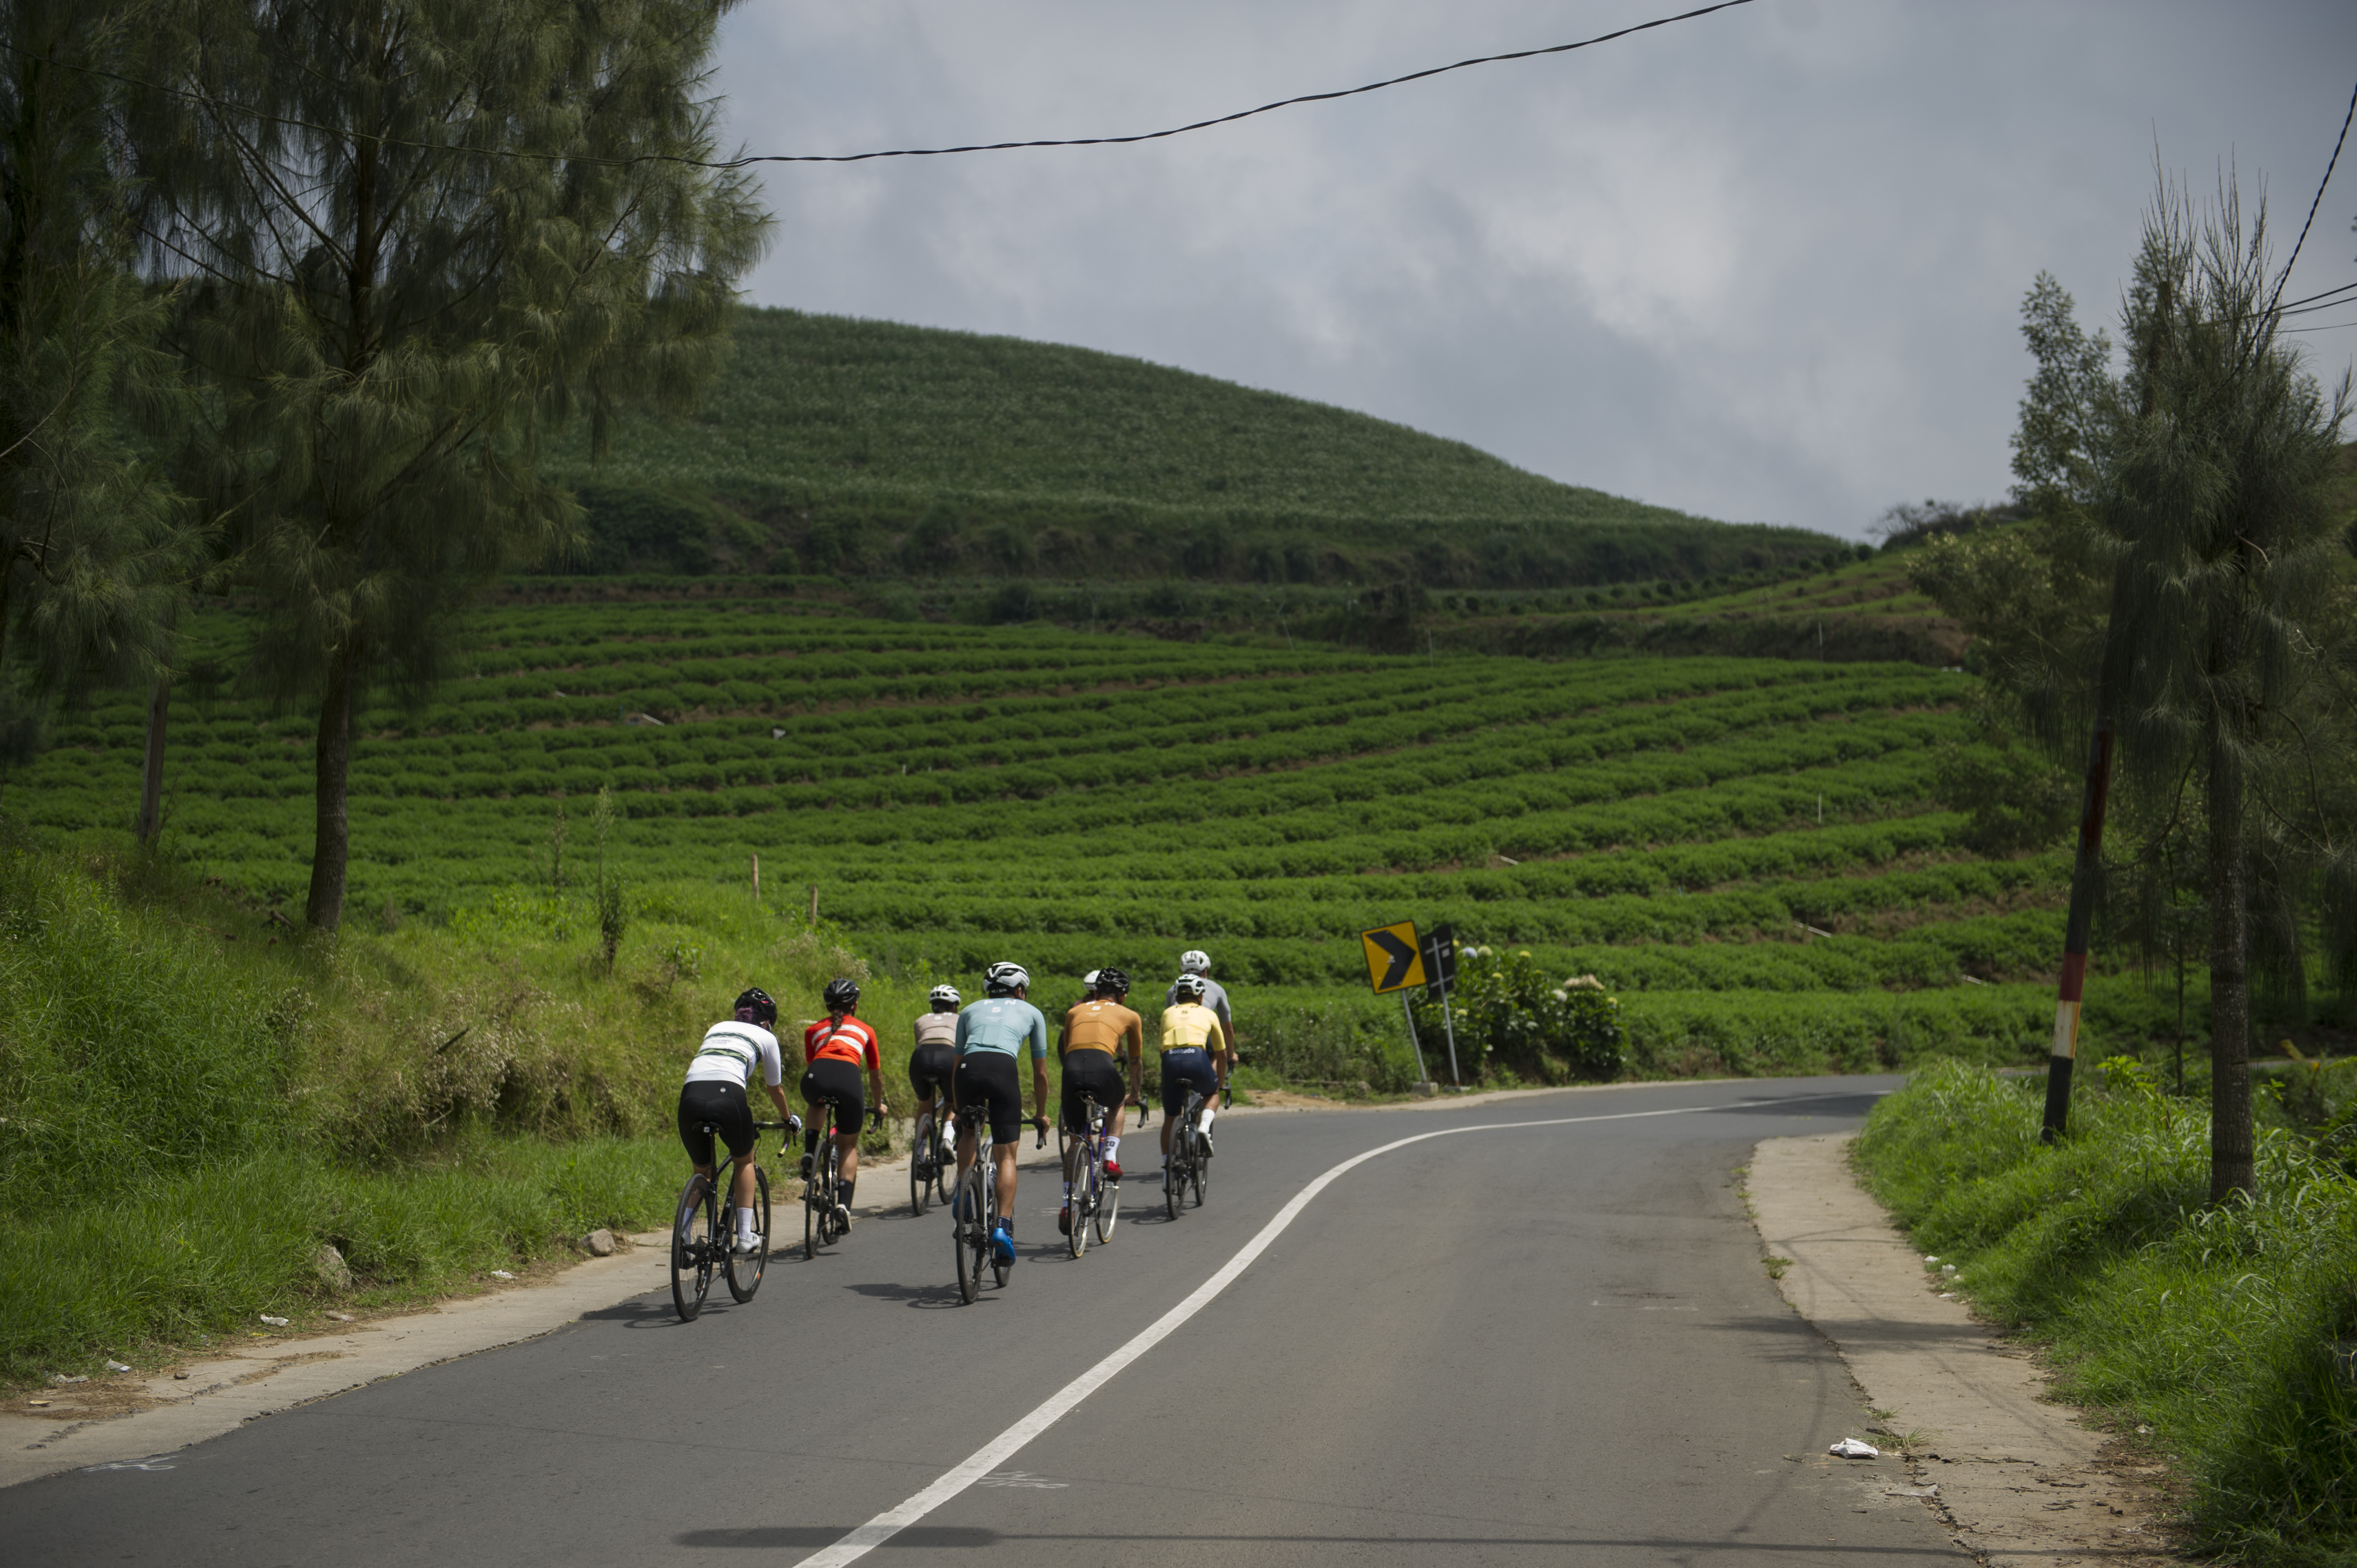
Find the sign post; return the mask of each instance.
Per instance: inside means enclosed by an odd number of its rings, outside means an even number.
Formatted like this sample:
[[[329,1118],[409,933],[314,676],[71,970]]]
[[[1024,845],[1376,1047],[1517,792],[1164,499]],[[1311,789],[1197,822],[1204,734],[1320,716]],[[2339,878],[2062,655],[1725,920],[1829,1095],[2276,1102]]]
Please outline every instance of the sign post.
[[[1420,1085],[1429,1082],[1421,1054],[1420,1046],[1413,1018],[1412,1011],[1405,989],[1401,993],[1403,1012],[1417,1067],[1417,1080]]]
[[[1401,993],[1403,1010],[1417,1066],[1419,1085],[1428,1083],[1406,992],[1409,987],[1427,983],[1426,961],[1413,921],[1404,921],[1361,932],[1361,940],[1372,992],[1378,995],[1393,992]]]
[[[1426,935],[1421,949],[1429,990],[1439,1001],[1442,1007],[1453,1085],[1461,1089],[1462,1083],[1454,1040],[1453,1015],[1448,998],[1448,987],[1454,981],[1456,971],[1456,952],[1451,925],[1441,925]]]

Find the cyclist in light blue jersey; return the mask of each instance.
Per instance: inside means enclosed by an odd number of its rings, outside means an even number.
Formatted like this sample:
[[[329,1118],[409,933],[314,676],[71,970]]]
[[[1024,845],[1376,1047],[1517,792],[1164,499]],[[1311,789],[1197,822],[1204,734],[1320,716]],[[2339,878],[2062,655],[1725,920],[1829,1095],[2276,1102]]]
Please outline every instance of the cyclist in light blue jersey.
[[[1012,1262],[1017,1155],[1022,1123],[1017,1061],[1027,1047],[1031,1059],[1036,1126],[1044,1130],[1048,1089],[1045,1064],[1049,1035],[1044,1015],[1026,1000],[1028,973],[1013,962],[999,962],[985,971],[985,999],[965,1007],[959,1015],[954,1043],[956,1060],[952,1085],[958,1130],[957,1160],[961,1181],[977,1156],[977,1129],[985,1119],[990,1127],[999,1215],[992,1241],[1001,1262]]]

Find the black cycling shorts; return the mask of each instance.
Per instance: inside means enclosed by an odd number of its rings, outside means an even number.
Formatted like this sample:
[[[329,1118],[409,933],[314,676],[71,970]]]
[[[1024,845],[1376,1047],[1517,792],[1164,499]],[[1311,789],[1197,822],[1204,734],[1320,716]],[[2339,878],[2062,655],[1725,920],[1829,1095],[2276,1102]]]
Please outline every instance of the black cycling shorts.
[[[1161,1058],[1161,1090],[1165,1117],[1176,1118],[1182,1109],[1186,1092],[1190,1087],[1209,1101],[1217,1091],[1217,1076],[1209,1052],[1200,1047],[1165,1051]]]
[[[1022,1127],[1022,1102],[1015,1058],[1002,1052],[976,1050],[958,1058],[952,1083],[962,1125],[974,1125],[976,1112],[986,1112],[994,1144],[1018,1143]]]
[[[1116,1111],[1127,1097],[1127,1079],[1114,1056],[1094,1049],[1073,1049],[1063,1057],[1060,1103],[1060,1120],[1064,1132],[1077,1136],[1085,1133],[1083,1097],[1092,1095],[1098,1107]]]
[[[838,1135],[856,1134],[860,1129],[866,1108],[860,1067],[853,1062],[828,1058],[809,1063],[798,1085],[802,1098],[814,1108],[823,1099],[837,1101],[836,1131]]]
[[[742,1158],[751,1155],[758,1138],[746,1090],[742,1085],[715,1080],[690,1081],[682,1087],[676,1119],[681,1140],[694,1165],[705,1168],[714,1165],[714,1136],[701,1130],[705,1122],[716,1127],[732,1157]]]
[[[915,1098],[916,1109],[921,1112],[939,1095],[948,1095],[956,1060],[953,1047],[946,1046],[920,1046],[913,1051],[909,1063],[908,1075]]]

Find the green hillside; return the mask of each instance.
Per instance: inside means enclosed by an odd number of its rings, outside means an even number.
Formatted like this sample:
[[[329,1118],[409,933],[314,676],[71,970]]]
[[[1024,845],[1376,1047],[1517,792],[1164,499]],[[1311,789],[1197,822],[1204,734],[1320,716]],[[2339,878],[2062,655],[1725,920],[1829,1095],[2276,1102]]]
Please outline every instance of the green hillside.
[[[1964,677],[1919,666],[1696,659],[1544,661],[1462,654],[1408,658],[1225,641],[1190,645],[1061,631],[835,620],[754,603],[511,607],[486,615],[470,670],[418,713],[379,704],[356,722],[351,885],[355,921],[390,926],[422,918],[585,950],[595,936],[583,893],[588,798],[610,786],[625,812],[608,853],[647,924],[748,881],[757,854],[778,929],[807,917],[808,886],[855,947],[892,972],[973,975],[988,960],[1018,957],[1059,986],[1105,961],[1158,976],[1184,946],[1205,945],[1266,1019],[1349,995],[1361,981],[1357,930],[1409,916],[1529,950],[1552,975],[1594,974],[1624,995],[1641,1062],[1654,1071],[1888,1059],[1935,1040],[2007,1054],[2034,1050],[2045,1026],[2066,869],[2059,854],[1989,864],[1966,854],[1928,796],[1936,745],[1955,734]],[[310,845],[308,722],[227,699],[175,719],[168,849],[265,902],[298,899]],[[139,704],[121,699],[95,710],[7,788],[7,814],[71,836],[115,827],[131,811],[139,757]],[[217,649],[244,634],[225,616],[199,629]],[[566,812],[565,881],[557,885],[559,810]]]
[[[698,417],[672,424],[625,421],[608,463],[593,470],[581,433],[554,459],[590,509],[591,542],[565,570],[703,573],[719,570],[931,576],[978,574],[1312,583],[1414,575],[1424,583],[1526,588],[1780,569],[1822,558],[1840,542],[1804,530],[1720,523],[1532,475],[1468,446],[1337,408],[1084,349],[780,310],[747,311],[731,362]]]

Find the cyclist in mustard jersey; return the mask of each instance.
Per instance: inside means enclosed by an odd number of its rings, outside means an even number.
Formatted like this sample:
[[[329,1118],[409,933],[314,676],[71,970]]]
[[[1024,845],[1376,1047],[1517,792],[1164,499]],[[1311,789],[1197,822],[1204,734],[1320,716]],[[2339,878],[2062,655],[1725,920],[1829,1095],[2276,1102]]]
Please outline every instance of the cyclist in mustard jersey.
[[[952,1084],[958,1123],[958,1174],[961,1181],[978,1155],[978,1131],[986,1124],[991,1136],[999,1215],[993,1239],[994,1250],[1002,1263],[1014,1262],[1013,1224],[1017,1155],[1022,1123],[1016,1060],[1027,1048],[1031,1058],[1036,1126],[1045,1130],[1047,1030],[1044,1016],[1026,1000],[1028,972],[1013,962],[999,962],[985,971],[985,1000],[968,1006],[959,1015],[955,1037],[957,1060]]]
[[[1074,1174],[1083,1151],[1085,1100],[1092,1097],[1110,1112],[1105,1166],[1107,1179],[1117,1183],[1122,1177],[1116,1156],[1127,1103],[1136,1101],[1142,1079],[1143,1019],[1124,1004],[1130,987],[1126,974],[1111,967],[1092,972],[1090,993],[1067,1012],[1057,1047],[1061,1067],[1061,1126],[1075,1140],[1067,1150],[1064,1165],[1064,1205],[1060,1214],[1060,1231],[1069,1233],[1071,1221],[1070,1200]],[[1129,1071],[1125,1077],[1116,1058],[1122,1051],[1129,1058]]]
[[[1230,1045],[1218,1015],[1202,1004],[1206,982],[1200,973],[1182,973],[1172,984],[1171,994],[1178,999],[1163,1015],[1159,1034],[1163,1112],[1161,1145],[1166,1171],[1174,1121],[1182,1112],[1187,1090],[1191,1088],[1205,1100],[1200,1125],[1208,1151],[1219,1083],[1230,1065]]]

